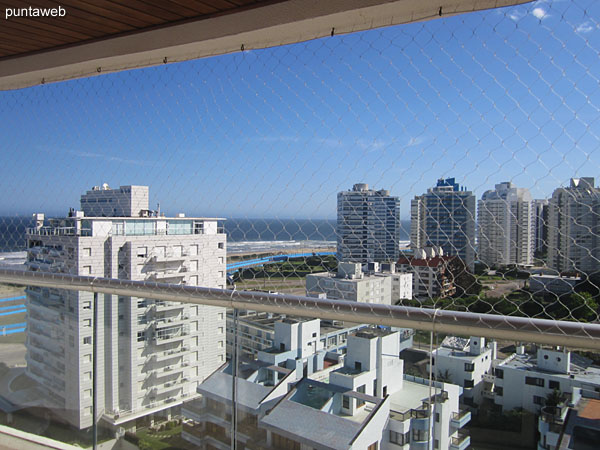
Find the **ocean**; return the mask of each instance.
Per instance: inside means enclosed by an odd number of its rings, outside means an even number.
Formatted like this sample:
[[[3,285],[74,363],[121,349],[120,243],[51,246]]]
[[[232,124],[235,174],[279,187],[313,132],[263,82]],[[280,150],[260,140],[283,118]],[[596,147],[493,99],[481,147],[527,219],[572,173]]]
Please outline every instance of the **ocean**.
[[[294,248],[306,250],[313,248],[334,247],[336,243],[336,220],[284,219],[227,219],[224,224],[228,239],[228,253],[241,253],[258,252],[274,250],[288,250]],[[23,259],[26,245],[24,236],[26,228],[34,225],[31,217],[0,217],[0,265],[15,264]],[[401,221],[402,230],[400,241],[409,241],[410,221]]]

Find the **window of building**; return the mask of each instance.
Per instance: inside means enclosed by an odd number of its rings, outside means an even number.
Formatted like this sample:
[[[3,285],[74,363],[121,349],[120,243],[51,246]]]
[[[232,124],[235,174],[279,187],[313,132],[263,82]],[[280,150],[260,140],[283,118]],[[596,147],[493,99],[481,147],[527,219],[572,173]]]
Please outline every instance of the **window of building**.
[[[82,309],[87,310],[91,309],[91,301],[84,301],[82,305]]]
[[[357,388],[357,392],[362,393],[364,394],[366,391],[366,385],[362,385]],[[363,406],[365,403],[365,401],[358,398],[356,404],[357,408]]]
[[[527,377],[525,378],[525,382],[527,385],[531,385],[535,386],[544,387],[544,379],[540,378],[532,377]]]
[[[83,256],[89,257],[93,255],[92,254],[91,248],[83,248]]]
[[[83,266],[82,274],[84,275],[88,275],[91,274],[92,269],[91,266]]]
[[[494,368],[494,373],[497,378],[501,379],[505,378],[503,376],[504,374],[503,369],[496,368],[495,370]]]
[[[436,439],[434,441],[434,447],[435,449],[439,449],[440,447],[439,441],[440,440]]]
[[[549,388],[554,390],[555,389],[560,390],[560,383],[559,381],[549,380],[548,385]]]
[[[393,431],[390,431],[390,436],[389,438],[390,442],[401,446],[404,445],[408,444],[410,441],[410,432],[408,432],[404,434]]]
[[[84,399],[88,399],[92,397],[92,389],[85,389],[83,393],[83,397]]]
[[[533,398],[533,403],[537,405],[542,405],[546,402],[545,401],[544,397],[534,395]]]
[[[372,444],[368,446],[367,450],[377,450],[378,448],[378,442],[376,442],[372,443]]]
[[[86,327],[90,327],[92,326],[91,319],[84,319],[83,322],[83,326]]]
[[[421,430],[413,429],[411,439],[414,443],[415,441],[420,442],[427,441],[428,437],[427,430]]]
[[[88,381],[92,380],[92,372],[90,371],[86,371],[88,372],[84,372],[83,376],[83,380]]]
[[[224,249],[224,244],[223,242],[219,242],[218,244],[218,248],[220,249]]]
[[[474,380],[465,379],[464,382],[464,388],[473,388],[474,386]]]
[[[503,396],[503,387],[499,386],[495,386],[494,389],[494,393],[498,396]]]
[[[89,407],[85,407],[84,410],[84,414],[85,416],[89,416],[92,415],[92,408],[90,405]]]
[[[91,345],[92,343],[92,337],[90,336],[86,337],[84,337],[83,340],[83,344],[86,345]]]
[[[440,415],[439,413],[435,413],[435,422],[438,423],[440,422]]]
[[[343,408],[349,410],[350,408],[350,397],[343,395],[342,399],[343,401]]]
[[[474,363],[465,363],[464,366],[464,370],[467,372],[473,372],[474,370]]]
[[[146,336],[144,331],[141,331],[137,333],[137,342],[142,342],[146,340]]]
[[[86,363],[91,363],[92,361],[92,355],[90,354],[85,354],[83,357],[83,362]]]

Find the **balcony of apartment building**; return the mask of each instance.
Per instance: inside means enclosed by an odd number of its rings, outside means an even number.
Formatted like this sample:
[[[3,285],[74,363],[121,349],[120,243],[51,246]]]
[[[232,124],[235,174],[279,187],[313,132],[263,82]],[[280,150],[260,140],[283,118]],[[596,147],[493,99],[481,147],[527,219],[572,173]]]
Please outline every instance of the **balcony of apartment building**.
[[[464,450],[469,447],[471,443],[471,439],[468,430],[460,430],[455,437],[451,437],[449,449],[452,450]]]
[[[154,363],[163,363],[167,361],[177,360],[181,359],[189,353],[189,348],[185,346],[178,346],[178,347],[165,350],[159,350],[155,352],[151,353],[146,356],[146,361]]]
[[[153,305],[151,306],[155,314],[157,313],[170,311],[179,310],[185,308],[185,303],[175,301],[171,301],[155,300]]]
[[[452,428],[458,429],[462,428],[471,421],[471,411],[467,410],[461,410],[457,412],[453,413],[452,412],[450,424]]]
[[[156,327],[152,334],[152,338],[154,345],[165,345],[184,340],[186,338],[190,335],[190,327],[185,325],[166,325],[162,327]]]

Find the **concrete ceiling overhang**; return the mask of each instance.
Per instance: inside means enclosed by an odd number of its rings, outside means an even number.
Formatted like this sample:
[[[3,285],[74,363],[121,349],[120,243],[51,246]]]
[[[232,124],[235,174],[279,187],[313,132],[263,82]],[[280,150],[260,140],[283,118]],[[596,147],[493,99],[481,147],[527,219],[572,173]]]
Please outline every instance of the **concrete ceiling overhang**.
[[[526,3],[530,0],[281,0],[277,1],[237,0],[176,0],[166,1],[144,0],[67,0],[55,3],[44,0],[8,0],[0,2],[0,19],[6,26],[0,28],[0,90],[7,90],[119,71],[242,51],[295,43],[328,36],[399,24],[422,21],[480,10]],[[63,17],[6,17],[6,8],[53,8],[59,5],[66,11]]]

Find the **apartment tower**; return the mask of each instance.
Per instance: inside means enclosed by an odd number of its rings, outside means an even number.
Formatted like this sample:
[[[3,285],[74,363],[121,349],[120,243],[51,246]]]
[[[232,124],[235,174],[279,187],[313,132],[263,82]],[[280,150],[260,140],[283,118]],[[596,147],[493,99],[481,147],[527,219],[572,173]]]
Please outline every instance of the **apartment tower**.
[[[413,199],[411,203],[411,246],[414,250],[429,247],[441,247],[446,255],[451,255],[459,256],[470,270],[473,270],[475,257],[475,196],[457,183],[454,178],[438,179],[436,186],[428,189],[426,193]]]
[[[589,177],[571,179],[569,187],[556,189],[553,194],[548,206],[548,266],[560,272],[575,272],[592,273],[597,271],[600,267],[600,244],[599,240],[600,226],[600,189],[594,187],[594,177]]]
[[[508,181],[495,185],[495,190],[486,190],[478,204],[478,242],[479,260],[489,267],[499,267],[513,265],[519,265],[523,266],[533,264],[535,229],[535,213],[533,200],[528,190],[524,188],[518,188]]]
[[[36,226],[27,230],[28,270],[122,279],[225,288],[226,237],[215,218],[166,217],[148,208],[148,186],[124,186],[114,190],[103,184],[81,196],[81,211],[71,211],[67,218],[45,221],[42,214],[36,214]],[[97,303],[97,324],[96,335],[98,415],[115,427],[141,416],[152,413],[164,413],[196,394],[196,387],[225,361],[225,308],[214,307],[104,294],[100,294]],[[92,425],[92,364],[94,299],[92,293],[33,287],[27,289],[27,373],[44,387],[51,406],[75,427],[84,428]]]
[[[351,190],[338,193],[337,217],[338,251],[338,259],[342,261],[363,263],[370,262],[395,262],[399,255],[400,220],[399,215],[399,198],[390,196],[388,190],[371,190],[367,184],[355,184]]]

